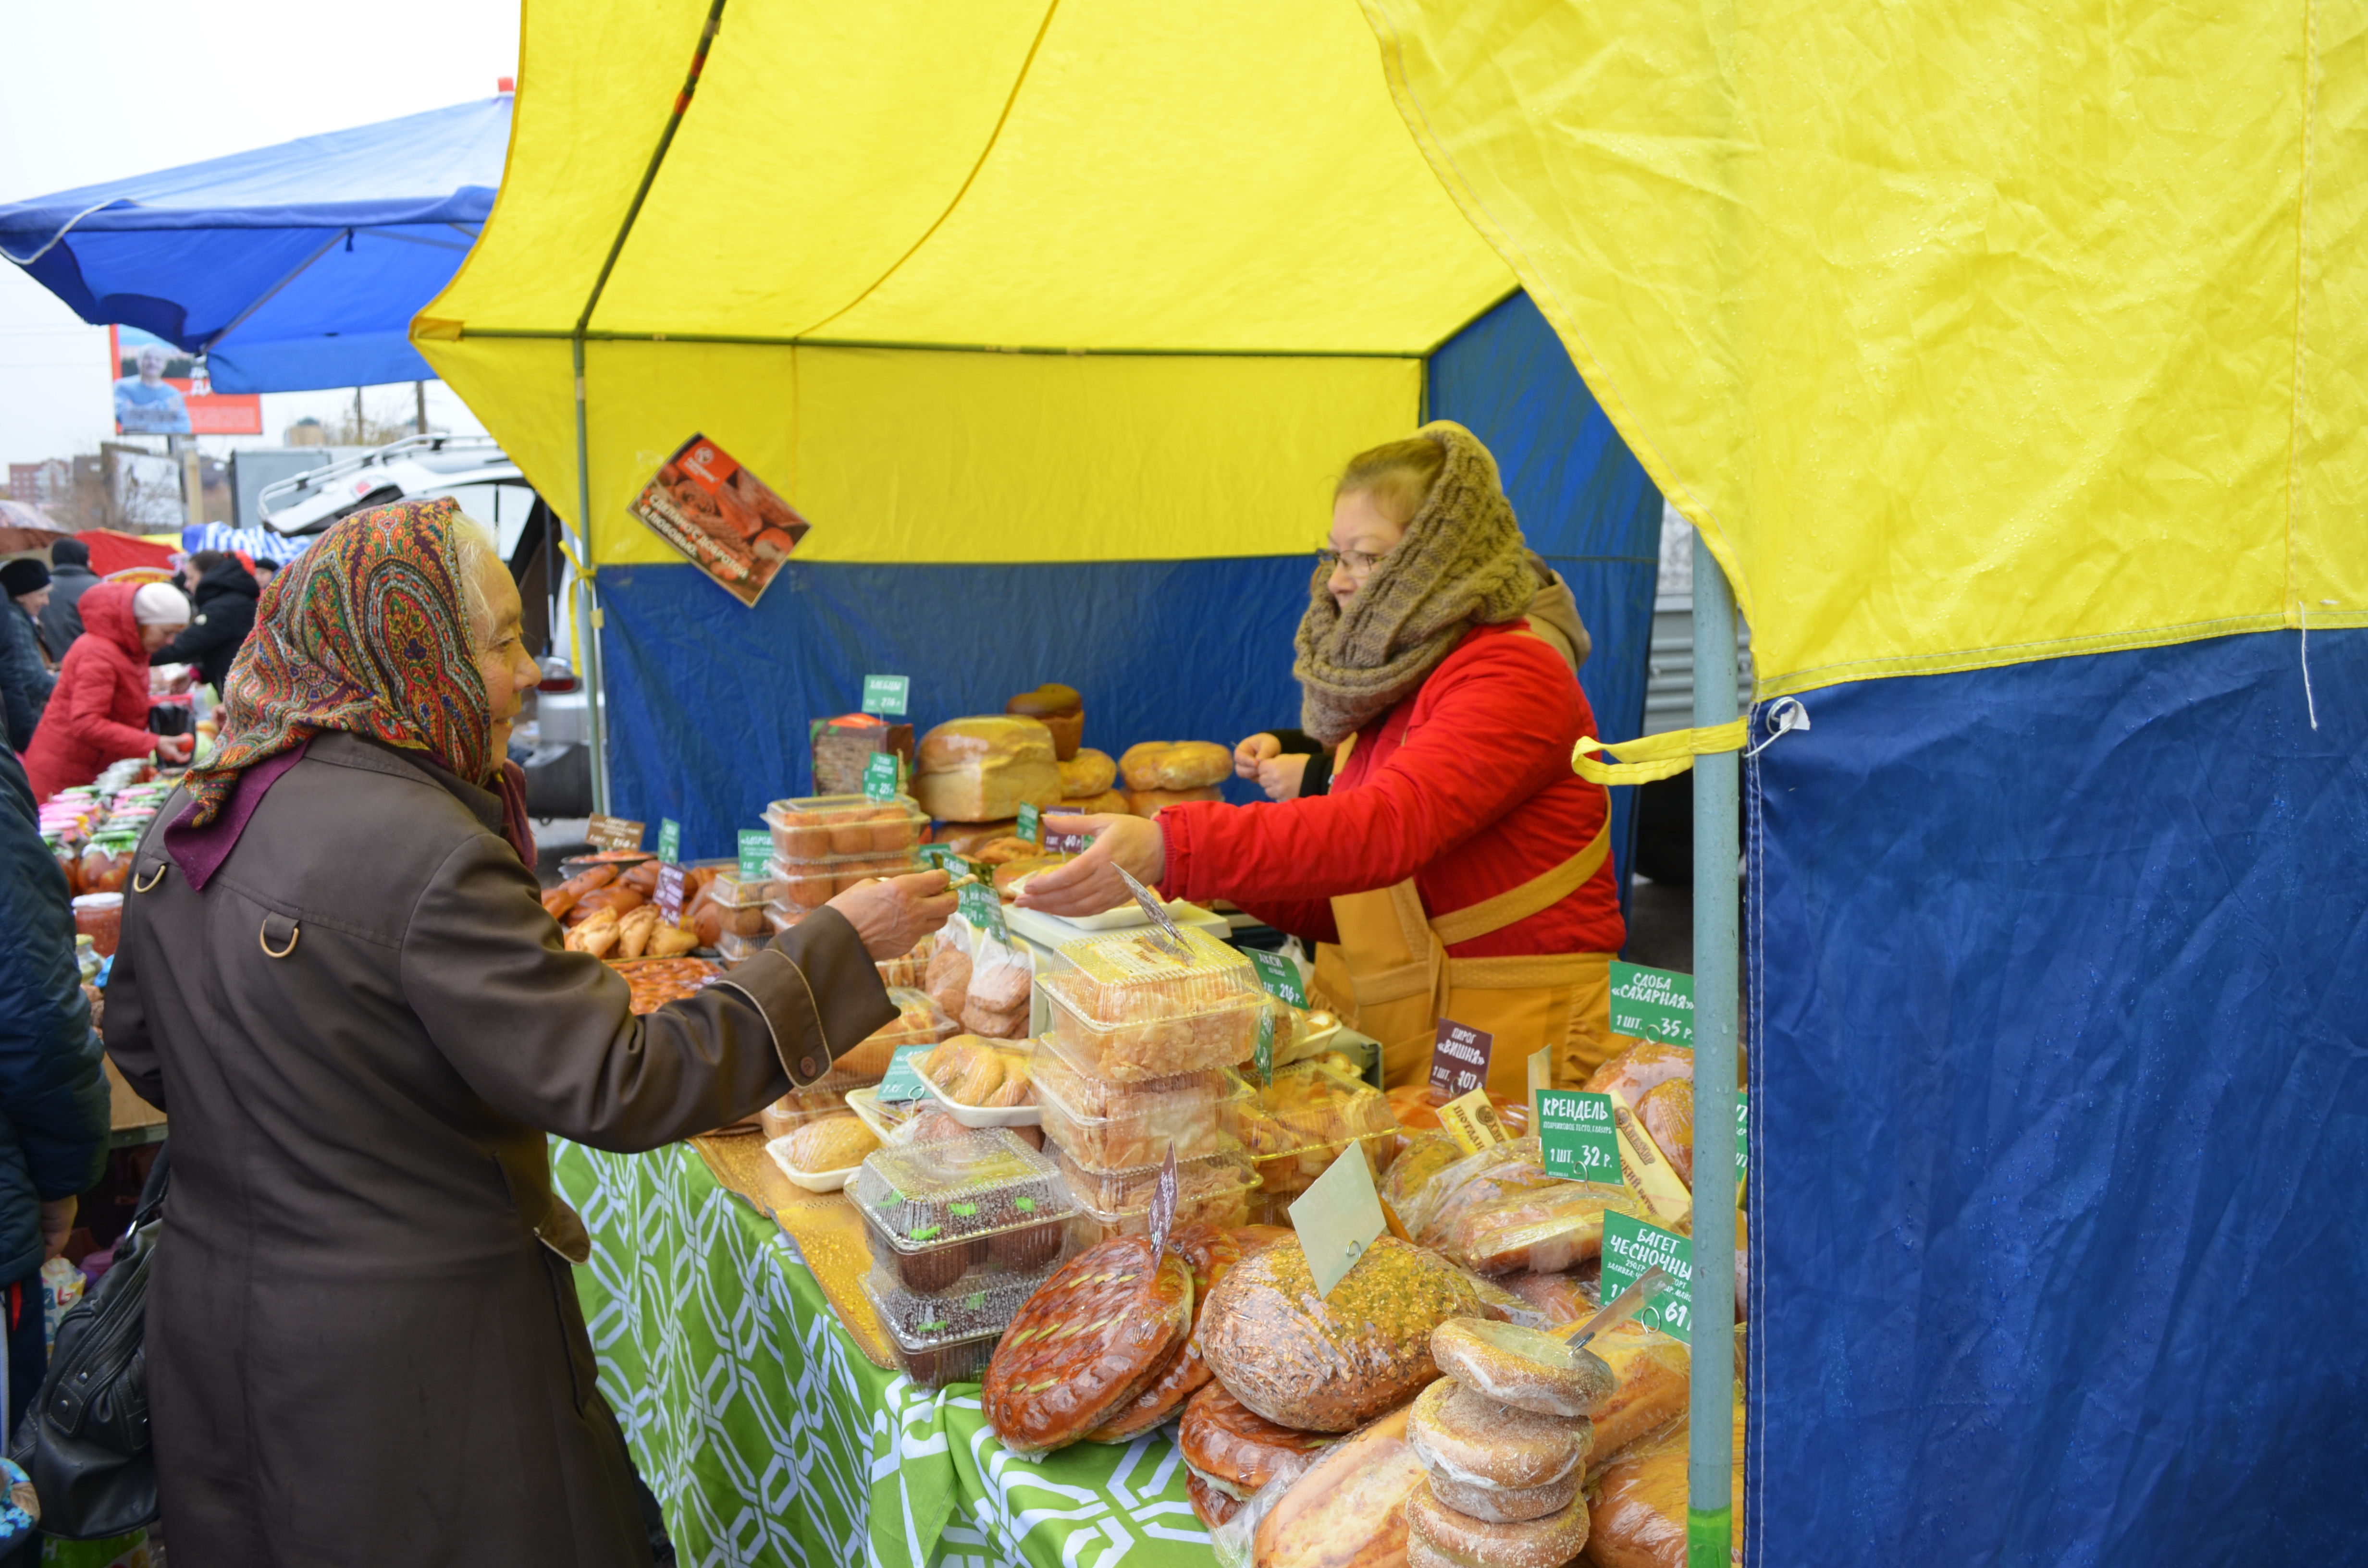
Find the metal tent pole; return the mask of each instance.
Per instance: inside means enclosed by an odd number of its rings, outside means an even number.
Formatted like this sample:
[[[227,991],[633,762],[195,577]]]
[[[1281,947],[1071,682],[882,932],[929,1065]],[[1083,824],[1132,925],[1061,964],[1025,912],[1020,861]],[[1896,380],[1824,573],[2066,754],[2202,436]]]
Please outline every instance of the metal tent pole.
[[[592,803],[596,814],[609,814],[609,767],[605,742],[604,682],[597,585],[591,574],[593,556],[589,542],[591,495],[589,487],[585,340],[579,333],[572,341],[578,491],[577,517],[574,528],[578,565],[574,576],[574,615],[586,668],[577,673],[586,684]]]
[[[1735,1113],[1739,1002],[1739,752],[1728,751],[1699,756],[1693,768],[1694,1136],[1691,1253],[1692,1362],[1690,1401],[1688,1568],[1729,1568],[1732,1534],[1731,1494],[1735,1219]],[[1729,723],[1738,716],[1736,608],[1731,585],[1696,532],[1692,571],[1693,722],[1698,728]]]

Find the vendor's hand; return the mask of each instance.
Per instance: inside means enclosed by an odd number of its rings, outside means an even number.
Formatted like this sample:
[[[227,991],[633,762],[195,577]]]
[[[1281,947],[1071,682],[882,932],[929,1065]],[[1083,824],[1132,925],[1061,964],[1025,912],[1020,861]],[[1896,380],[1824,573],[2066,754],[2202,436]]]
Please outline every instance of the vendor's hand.
[[[195,736],[188,734],[159,736],[155,744],[159,759],[176,764],[188,762],[193,753]]]
[[[1261,768],[1282,756],[1281,743],[1278,737],[1270,733],[1259,733],[1241,741],[1235,749],[1235,765],[1237,777],[1247,779],[1261,778]]]
[[[949,876],[940,869],[869,881],[830,899],[825,906],[838,911],[851,925],[874,960],[899,958],[910,952],[922,937],[944,926],[955,910],[957,899],[949,890]]]
[[[1281,755],[1259,765],[1255,776],[1259,787],[1270,801],[1282,801],[1297,799],[1300,794],[1305,770],[1311,758],[1309,753]]]
[[[1165,870],[1165,836],[1155,821],[1123,814],[1076,815],[1048,812],[1042,820],[1046,833],[1090,833],[1093,843],[1073,860],[1035,872],[1022,883],[1016,902],[1021,906],[1057,915],[1093,915],[1130,903],[1133,895],[1117,871],[1121,867],[1147,888],[1156,888]]]
[[[40,1228],[44,1248],[44,1260],[60,1256],[74,1227],[78,1211],[78,1199],[70,1195],[62,1199],[40,1202]]]

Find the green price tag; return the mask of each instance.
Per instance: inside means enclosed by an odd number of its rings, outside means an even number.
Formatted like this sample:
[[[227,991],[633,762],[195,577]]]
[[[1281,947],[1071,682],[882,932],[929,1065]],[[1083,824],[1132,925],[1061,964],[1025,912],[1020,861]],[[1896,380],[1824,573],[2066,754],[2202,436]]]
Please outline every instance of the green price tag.
[[[919,1071],[919,1060],[934,1048],[933,1043],[897,1048],[875,1096],[880,1104],[908,1103],[923,1098],[926,1094]]]
[[[663,863],[672,865],[680,862],[680,826],[673,819],[661,819],[656,849],[657,858]]]
[[[892,801],[899,792],[899,757],[893,752],[872,753],[866,761],[863,776],[863,793],[867,799],[877,801]]]
[[[1262,1084],[1270,1086],[1272,1083],[1274,1041],[1276,1029],[1274,1017],[1270,1011],[1261,1010],[1255,1050],[1255,1066]]]
[[[907,711],[909,678],[904,676],[891,675],[866,675],[863,678],[861,711],[876,715],[905,716]]]
[[[958,891],[958,909],[973,928],[988,935],[1008,946],[1009,941],[999,897],[989,881],[974,881],[962,885]]]
[[[756,881],[768,875],[768,862],[772,851],[772,839],[768,829],[740,829],[736,835],[737,875],[744,881]]]
[[[1571,1179],[1616,1184],[1621,1181],[1620,1158],[1611,1101],[1608,1094],[1542,1089],[1533,1096],[1534,1122],[1542,1141],[1543,1167],[1549,1175]]]
[[[1028,840],[1042,848],[1042,812],[1034,803],[1023,803],[1019,808],[1016,819],[1016,835]]]
[[[1278,952],[1247,949],[1245,954],[1250,960],[1261,985],[1269,994],[1297,1008],[1307,1009],[1310,1004],[1300,970],[1291,959]]]
[[[1610,965],[1610,1027],[1613,1034],[1691,1047],[1693,1011],[1692,979],[1691,975],[1615,961]]]
[[[1661,1267],[1678,1282],[1670,1289],[1655,1296],[1634,1321],[1691,1345],[1691,1241],[1617,1210],[1605,1210],[1600,1289],[1607,1302],[1653,1267]]]
[[[918,846],[919,861],[926,869],[945,870],[951,879],[958,880],[969,872],[968,864],[952,846],[941,844],[925,844]]]

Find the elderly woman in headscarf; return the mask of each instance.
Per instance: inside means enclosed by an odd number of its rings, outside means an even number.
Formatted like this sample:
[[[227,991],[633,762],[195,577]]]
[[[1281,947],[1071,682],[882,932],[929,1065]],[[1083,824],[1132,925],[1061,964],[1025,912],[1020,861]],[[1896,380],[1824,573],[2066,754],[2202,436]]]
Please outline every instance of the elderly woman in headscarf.
[[[1126,899],[1120,868],[1170,897],[1231,900],[1281,929],[1316,942],[1316,992],[1352,1025],[1382,1040],[1385,1080],[1392,1088],[1426,1079],[1441,1018],[1493,1037],[1484,1076],[1492,1092],[1524,1100],[1529,1055],[1551,1048],[1556,1084],[1575,1087],[1609,1054],[1609,963],[1625,939],[1609,842],[1609,794],[1571,771],[1573,744],[1596,725],[1572,666],[1586,640],[1565,590],[1549,597],[1485,447],[1460,425],[1442,421],[1351,459],[1336,489],[1330,542],[1315,574],[1296,644],[1304,731],[1334,753],[1327,791],[1237,808],[1212,802],[1169,805],[1150,821],[1122,816],[1049,817],[1048,826],[1095,835],[1082,857],[1029,879],[1019,902],[1056,914],[1099,913]],[[1480,1077],[1476,1046],[1463,1041],[1456,1064]]]
[[[171,1185],[147,1309],[147,1358],[162,1506],[183,1568],[306,1562],[366,1564],[645,1564],[651,1555],[618,1425],[599,1393],[571,1268],[588,1256],[585,1226],[551,1188],[546,1134],[619,1151],[643,1150],[737,1120],[804,1082],[894,1017],[873,960],[905,952],[951,912],[941,872],[871,882],[843,894],[705,991],[636,1017],[624,980],[591,955],[569,951],[540,900],[520,772],[504,757],[510,724],[539,672],[521,644],[518,596],[487,538],[447,501],[405,504],[345,518],[270,584],[230,678],[220,752],[169,800],[137,851],[106,1008],[105,1045],[135,1090],[171,1115]]]

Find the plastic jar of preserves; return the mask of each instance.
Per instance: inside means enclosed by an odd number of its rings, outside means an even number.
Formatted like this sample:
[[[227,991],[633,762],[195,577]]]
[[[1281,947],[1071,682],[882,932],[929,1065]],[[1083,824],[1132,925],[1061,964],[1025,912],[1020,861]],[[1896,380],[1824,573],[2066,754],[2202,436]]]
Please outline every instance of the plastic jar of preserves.
[[[77,935],[90,937],[94,951],[103,960],[115,954],[120,938],[123,896],[120,892],[99,892],[76,896],[72,903]]]

